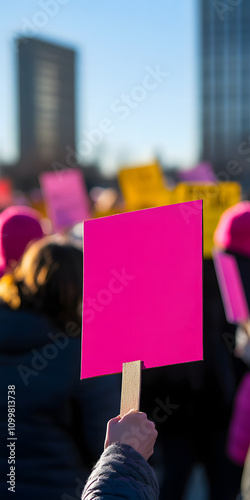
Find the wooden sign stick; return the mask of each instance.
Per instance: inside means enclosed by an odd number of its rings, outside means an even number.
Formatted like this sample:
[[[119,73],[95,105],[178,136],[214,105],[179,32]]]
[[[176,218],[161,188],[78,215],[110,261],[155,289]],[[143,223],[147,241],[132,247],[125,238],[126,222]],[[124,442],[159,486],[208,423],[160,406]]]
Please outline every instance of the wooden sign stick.
[[[132,362],[123,363],[122,380],[121,399],[120,412],[120,416],[123,416],[132,409],[139,411],[140,403],[141,381],[141,361],[136,361]]]

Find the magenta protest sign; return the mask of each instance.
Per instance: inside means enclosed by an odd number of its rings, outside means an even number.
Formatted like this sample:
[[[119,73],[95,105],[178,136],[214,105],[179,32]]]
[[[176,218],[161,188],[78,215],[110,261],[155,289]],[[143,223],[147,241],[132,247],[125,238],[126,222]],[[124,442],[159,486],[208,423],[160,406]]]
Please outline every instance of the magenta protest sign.
[[[222,298],[227,319],[229,323],[240,323],[247,320],[250,316],[247,300],[243,284],[236,257],[218,250],[213,252],[213,257],[217,276]]]
[[[83,313],[81,378],[103,375],[122,371],[122,363],[141,360],[146,368],[203,359],[202,339],[202,201],[185,203],[191,207],[195,203],[196,215],[187,223],[180,209],[184,204],[179,204],[154,208],[107,217],[84,222],[84,300]]]
[[[79,170],[73,169],[69,169],[59,172],[46,172],[42,174],[39,179],[48,210],[48,214],[51,220],[54,230],[58,230],[74,226],[77,223],[90,218],[91,217],[88,197],[82,174]]]

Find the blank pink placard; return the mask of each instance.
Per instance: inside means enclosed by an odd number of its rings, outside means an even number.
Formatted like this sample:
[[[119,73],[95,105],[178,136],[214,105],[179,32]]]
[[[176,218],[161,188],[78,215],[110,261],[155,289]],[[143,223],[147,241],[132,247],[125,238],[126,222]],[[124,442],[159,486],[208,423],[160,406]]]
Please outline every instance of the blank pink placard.
[[[233,255],[227,254],[220,251],[213,251],[213,257],[217,276],[226,315],[228,322],[233,323],[239,323],[248,319],[250,315],[244,289],[241,278],[236,259]]]
[[[84,222],[84,300],[83,313],[81,378],[85,378],[113,373],[122,372],[122,363],[138,360],[142,360],[146,368],[198,360],[203,358],[202,325],[202,200],[185,203],[192,212],[194,203],[196,212],[187,224],[182,211],[183,204],[159,207]]]
[[[54,230],[59,230],[65,228],[74,226],[77,223],[85,220],[91,218],[88,196],[81,172],[75,169],[67,170],[56,172],[46,172],[42,174],[39,179],[48,210],[48,211]]]

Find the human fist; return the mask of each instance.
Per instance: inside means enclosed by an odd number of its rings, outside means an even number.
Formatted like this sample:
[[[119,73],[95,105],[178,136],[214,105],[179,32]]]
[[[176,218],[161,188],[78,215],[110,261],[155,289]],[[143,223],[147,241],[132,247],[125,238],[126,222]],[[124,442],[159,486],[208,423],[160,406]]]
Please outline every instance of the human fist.
[[[132,410],[122,417],[118,416],[110,420],[107,425],[106,435],[104,448],[106,449],[108,446],[115,442],[123,444],[127,444],[131,446],[147,460],[154,453],[154,446],[158,433],[153,422],[147,419],[147,415],[144,413]]]

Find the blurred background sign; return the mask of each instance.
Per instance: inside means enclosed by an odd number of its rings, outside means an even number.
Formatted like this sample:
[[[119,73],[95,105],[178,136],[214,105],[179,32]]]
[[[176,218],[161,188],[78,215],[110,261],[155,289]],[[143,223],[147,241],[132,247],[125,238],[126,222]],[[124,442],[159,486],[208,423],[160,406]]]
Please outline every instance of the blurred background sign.
[[[226,209],[238,203],[241,199],[241,187],[239,183],[235,182],[216,182],[207,164],[198,165],[194,170],[197,174],[209,174],[211,180],[209,184],[208,177],[204,180],[199,182],[182,182],[178,184],[172,189],[168,189],[165,179],[158,164],[154,163],[143,167],[131,168],[125,168],[121,170],[118,175],[120,187],[125,200],[124,211],[130,211],[147,208],[198,200],[203,199],[203,254],[205,258],[211,258],[213,246],[213,235],[221,215]],[[196,212],[192,208],[192,212],[185,212],[183,208],[183,214],[188,223],[190,219]]]
[[[76,169],[68,169],[59,173],[55,172],[45,172],[39,177],[47,208],[54,230],[57,231],[72,227],[77,223],[87,219],[91,218],[90,208],[88,196],[84,183],[84,180],[81,172]]]
[[[203,183],[205,182],[210,183],[217,182],[217,179],[212,166],[209,162],[201,162],[195,167],[191,169],[187,170],[180,170],[178,173],[178,177],[180,181],[187,182],[192,182],[194,181]]]
[[[166,182],[158,162],[157,162],[143,166],[138,166],[133,168],[125,167],[119,171],[118,176],[119,185],[125,200],[127,211],[154,207],[166,204],[166,199],[167,193],[166,186]]]
[[[210,184],[188,183],[182,183],[178,184],[172,193],[172,203],[179,203],[203,199],[203,254],[205,258],[212,258],[213,239],[213,235],[221,215],[228,208],[239,202],[241,198],[241,189],[240,184],[233,182],[223,182],[225,183]],[[186,214],[188,220],[194,213]]]
[[[1,179],[0,180],[0,209],[3,209],[7,207],[12,204],[13,204],[13,192],[12,183],[10,179],[7,179],[3,178]]]

